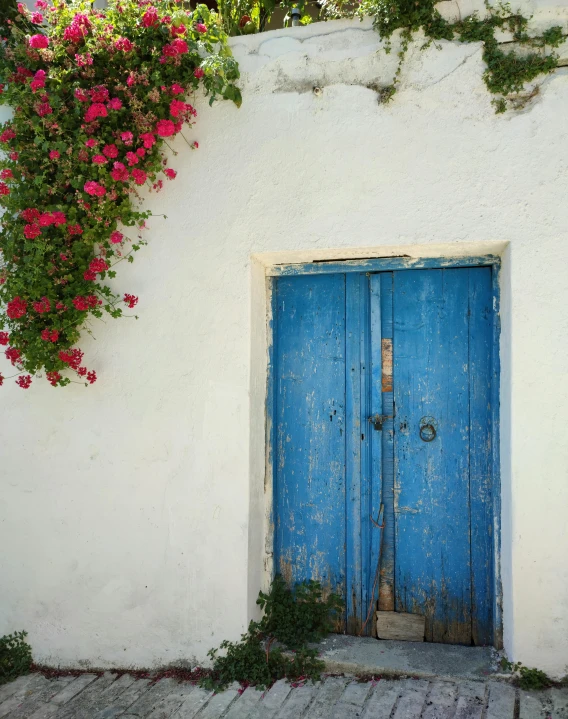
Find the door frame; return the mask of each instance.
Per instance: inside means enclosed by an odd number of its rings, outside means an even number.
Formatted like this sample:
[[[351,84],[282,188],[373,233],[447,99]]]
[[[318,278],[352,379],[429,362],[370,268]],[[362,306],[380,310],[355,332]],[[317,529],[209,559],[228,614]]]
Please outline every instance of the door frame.
[[[501,257],[494,255],[476,256],[411,258],[404,256],[337,261],[333,260],[318,260],[307,263],[276,264],[265,268],[268,317],[267,335],[268,345],[265,417],[265,492],[270,500],[267,509],[267,535],[265,539],[265,553],[270,559],[273,555],[274,539],[274,522],[272,502],[272,489],[274,480],[273,461],[273,450],[275,446],[274,399],[274,327],[272,319],[275,315],[276,294],[272,291],[277,277],[316,274],[340,274],[402,270],[477,267],[491,267],[493,315],[491,398],[492,441],[491,454],[491,471],[493,530],[493,646],[500,650],[503,645],[502,589],[501,574],[501,493],[500,460],[500,324],[500,291],[499,276],[501,268]],[[267,568],[272,578],[274,574],[274,568],[269,561]]]

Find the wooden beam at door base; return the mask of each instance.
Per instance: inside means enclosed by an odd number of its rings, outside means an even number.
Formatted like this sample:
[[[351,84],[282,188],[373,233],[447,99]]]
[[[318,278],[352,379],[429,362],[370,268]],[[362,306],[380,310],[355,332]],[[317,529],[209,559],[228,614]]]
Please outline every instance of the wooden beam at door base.
[[[377,635],[378,639],[421,642],[424,641],[425,631],[425,616],[407,613],[399,613],[392,611],[376,611],[377,625]]]

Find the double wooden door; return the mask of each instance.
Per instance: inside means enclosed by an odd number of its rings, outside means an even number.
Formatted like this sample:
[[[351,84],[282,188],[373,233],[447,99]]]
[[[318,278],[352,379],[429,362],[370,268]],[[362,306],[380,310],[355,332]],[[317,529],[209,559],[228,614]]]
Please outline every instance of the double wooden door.
[[[477,645],[493,643],[493,528],[491,467],[492,287],[490,267],[469,268],[406,270],[390,272],[307,275],[277,278],[274,289],[273,383],[274,549],[275,569],[291,582],[313,578],[344,597],[346,608],[342,630],[358,635],[373,608],[426,615],[426,640]],[[372,622],[368,622],[363,633],[370,633]]]

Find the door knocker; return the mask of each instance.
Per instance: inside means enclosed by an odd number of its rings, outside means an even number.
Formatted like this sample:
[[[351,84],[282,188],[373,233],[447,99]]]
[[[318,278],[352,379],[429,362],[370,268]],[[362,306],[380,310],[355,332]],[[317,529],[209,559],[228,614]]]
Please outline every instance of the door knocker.
[[[428,443],[433,441],[437,435],[437,425],[436,420],[432,417],[427,416],[420,419],[419,434],[421,440]]]

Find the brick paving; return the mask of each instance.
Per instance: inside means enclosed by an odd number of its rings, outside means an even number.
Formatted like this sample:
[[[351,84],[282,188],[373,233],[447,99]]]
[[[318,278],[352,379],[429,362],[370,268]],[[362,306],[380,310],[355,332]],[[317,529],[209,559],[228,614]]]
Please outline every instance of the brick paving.
[[[0,687],[0,719],[174,719],[568,719],[568,689],[554,689],[538,692],[526,692],[500,682],[451,681],[416,679],[396,679],[361,682],[349,676],[330,676],[318,683],[294,687],[282,680],[265,693],[250,687],[241,693],[236,685],[217,695],[189,683],[166,678],[153,682],[126,674],[119,675],[108,672],[101,676],[93,674],[48,679],[38,674],[32,674]]]

